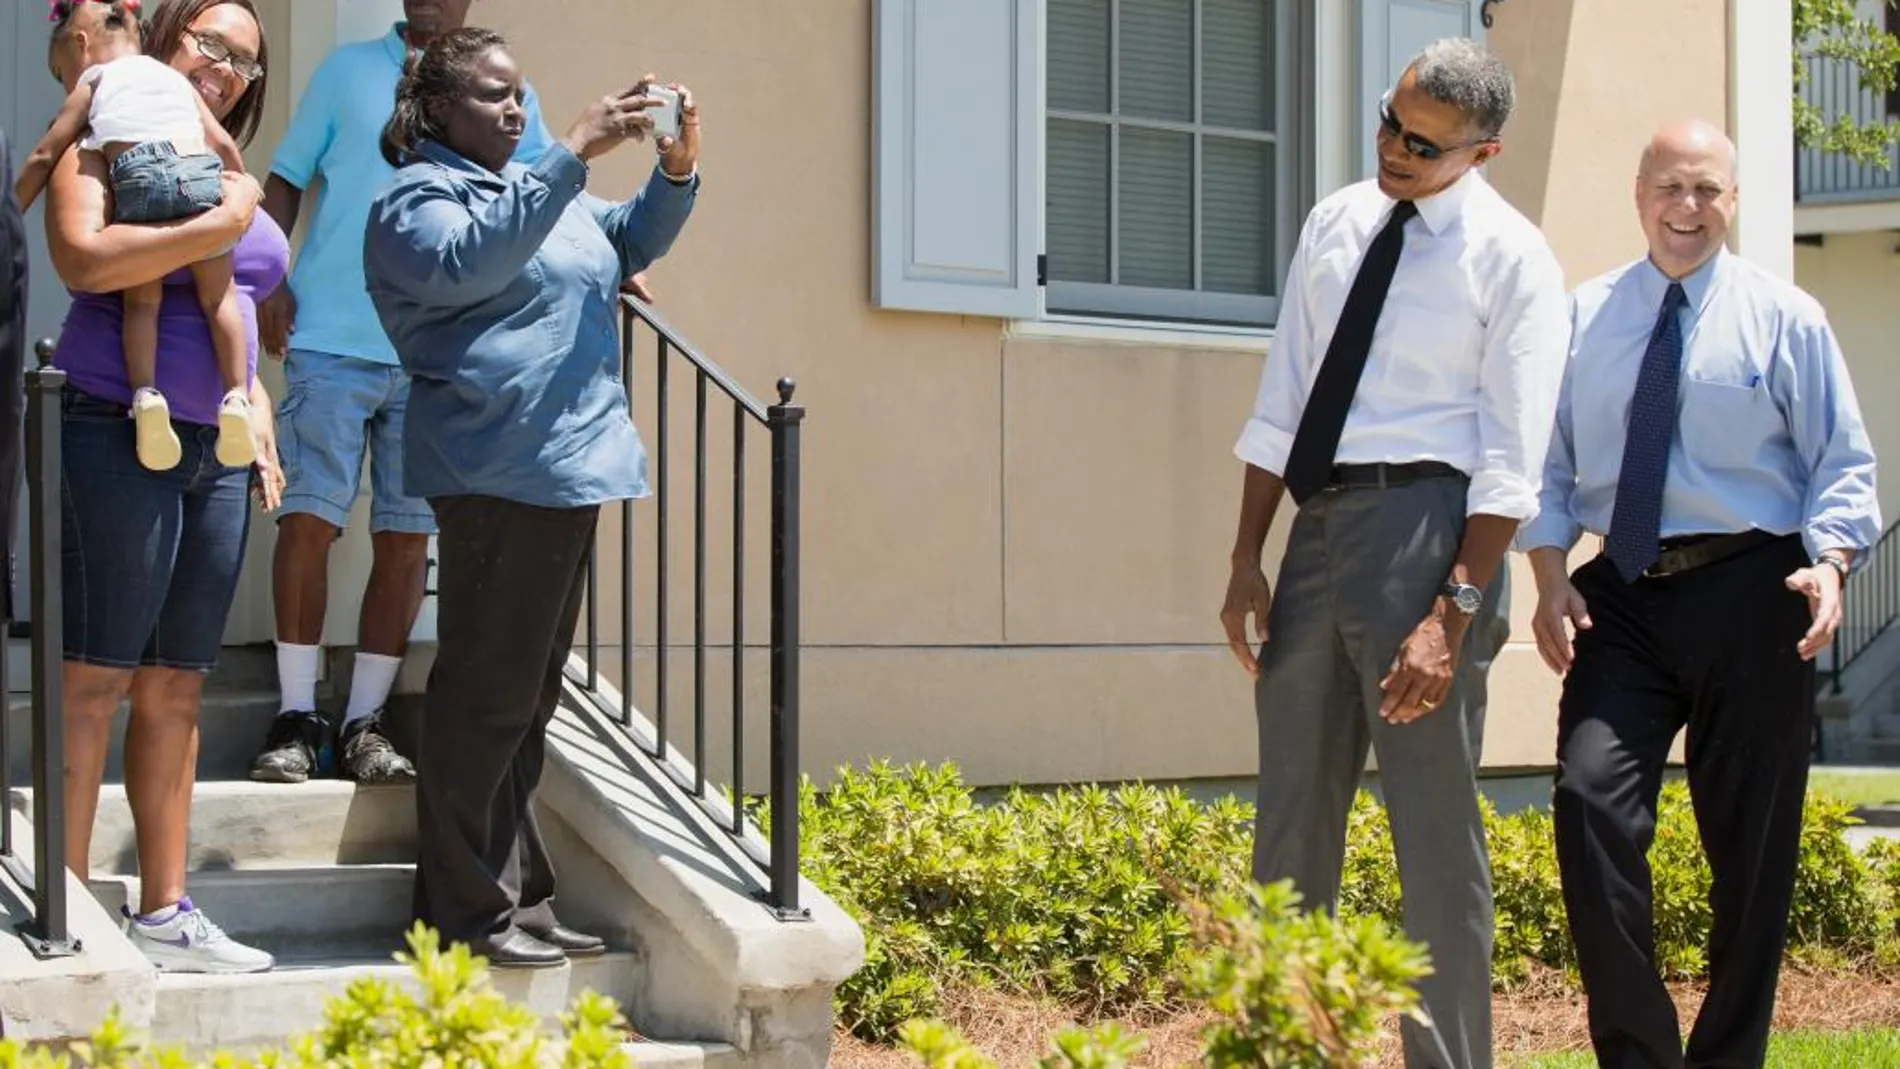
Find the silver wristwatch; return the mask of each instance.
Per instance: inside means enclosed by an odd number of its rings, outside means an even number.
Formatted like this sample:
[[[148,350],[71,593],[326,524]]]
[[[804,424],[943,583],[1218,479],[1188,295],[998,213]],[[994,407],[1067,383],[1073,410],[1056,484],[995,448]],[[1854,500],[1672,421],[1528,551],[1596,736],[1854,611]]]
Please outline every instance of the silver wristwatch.
[[[1467,617],[1475,615],[1483,605],[1483,593],[1481,589],[1471,584],[1452,582],[1447,582],[1441,590],[1441,595],[1449,599],[1455,609]]]

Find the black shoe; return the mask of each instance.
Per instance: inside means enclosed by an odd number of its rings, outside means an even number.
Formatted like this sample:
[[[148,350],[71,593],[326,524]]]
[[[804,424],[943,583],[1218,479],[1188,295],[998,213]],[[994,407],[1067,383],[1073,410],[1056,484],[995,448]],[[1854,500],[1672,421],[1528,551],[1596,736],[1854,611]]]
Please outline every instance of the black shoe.
[[[596,936],[578,932],[557,923],[547,928],[523,926],[521,930],[544,943],[559,949],[571,957],[584,957],[602,954],[606,949],[604,940]]]
[[[253,761],[250,776],[253,781],[283,783],[301,783],[325,770],[333,759],[331,724],[321,714],[313,711],[290,711],[279,714],[273,721],[262,750]]]
[[[413,764],[396,750],[383,732],[379,711],[345,726],[341,740],[341,768],[343,776],[360,784],[377,785],[414,782],[416,775]]]
[[[498,936],[480,937],[470,941],[470,951],[487,959],[492,968],[540,968],[558,966],[566,963],[567,957],[562,950],[517,929]]]

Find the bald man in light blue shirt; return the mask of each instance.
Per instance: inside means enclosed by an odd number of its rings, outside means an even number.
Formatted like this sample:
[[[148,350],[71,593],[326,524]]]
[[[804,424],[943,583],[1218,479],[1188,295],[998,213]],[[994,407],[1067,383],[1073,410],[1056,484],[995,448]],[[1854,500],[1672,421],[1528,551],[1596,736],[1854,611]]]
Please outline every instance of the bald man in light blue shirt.
[[[1580,286],[1573,296],[1570,352],[1536,517],[1519,531],[1518,546],[1530,552],[1540,595],[1532,627],[1544,660],[1563,677],[1553,811],[1568,919],[1588,1000],[1591,1035],[1602,1067],[1762,1066],[1793,892],[1815,708],[1814,656],[1830,642],[1841,618],[1841,586],[1854,561],[1881,533],[1873,453],[1842,355],[1821,306],[1800,288],[1722,249],[1737,205],[1733,144],[1708,123],[1687,123],[1660,131],[1645,153],[1635,182],[1649,255]],[[1687,776],[1712,874],[1711,987],[1684,1050],[1674,1007],[1655,966],[1649,864],[1663,770],[1676,733],[1687,729]],[[1603,553],[1568,576],[1567,553],[1584,531],[1604,535]]]

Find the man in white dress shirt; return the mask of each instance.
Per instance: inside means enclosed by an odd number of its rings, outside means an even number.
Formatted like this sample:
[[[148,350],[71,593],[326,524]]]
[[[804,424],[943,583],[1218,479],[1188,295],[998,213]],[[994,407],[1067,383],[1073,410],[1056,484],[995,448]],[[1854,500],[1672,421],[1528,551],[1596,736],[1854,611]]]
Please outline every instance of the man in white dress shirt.
[[[1403,886],[1404,929],[1431,949],[1435,971],[1419,985],[1430,1025],[1405,1022],[1403,1043],[1409,1069],[1485,1069],[1491,1064],[1490,969],[1493,923],[1487,852],[1476,791],[1488,669],[1508,628],[1502,560],[1522,520],[1534,514],[1563,369],[1568,325],[1563,275],[1539,230],[1501,198],[1475,169],[1496,155],[1514,97],[1512,74],[1498,58],[1466,39],[1446,39],[1424,48],[1381,104],[1377,176],[1326,197],[1306,219],[1283,286],[1279,319],[1252,413],[1235,448],[1246,470],[1230,583],[1221,616],[1235,656],[1256,677],[1260,764],[1253,876],[1264,883],[1291,877],[1309,905],[1333,907],[1338,893],[1348,811],[1371,747],[1376,753]],[[1274,597],[1261,567],[1263,545],[1284,493],[1298,505]],[[1259,652],[1249,647],[1247,616],[1255,617]]]

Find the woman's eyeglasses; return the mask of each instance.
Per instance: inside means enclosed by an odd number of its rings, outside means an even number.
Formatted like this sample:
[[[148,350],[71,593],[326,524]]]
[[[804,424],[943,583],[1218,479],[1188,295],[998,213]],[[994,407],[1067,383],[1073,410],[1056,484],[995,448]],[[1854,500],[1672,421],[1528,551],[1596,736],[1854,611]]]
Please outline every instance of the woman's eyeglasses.
[[[234,50],[220,38],[210,34],[187,30],[185,35],[191,39],[198,53],[213,64],[226,63],[238,77],[247,82],[253,82],[263,75],[264,67],[258,60]]]
[[[1408,152],[1422,160],[1434,161],[1445,155],[1495,141],[1496,137],[1485,137],[1454,146],[1442,147],[1425,138],[1405,130],[1390,108],[1391,93],[1389,92],[1380,99],[1379,114],[1382,128],[1387,135],[1401,140]]]

